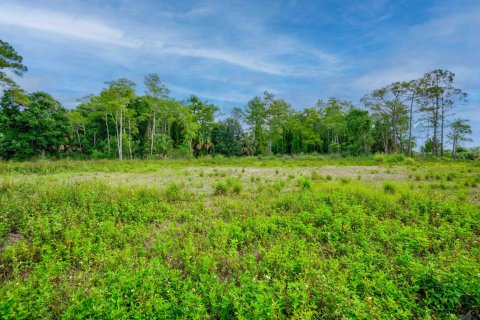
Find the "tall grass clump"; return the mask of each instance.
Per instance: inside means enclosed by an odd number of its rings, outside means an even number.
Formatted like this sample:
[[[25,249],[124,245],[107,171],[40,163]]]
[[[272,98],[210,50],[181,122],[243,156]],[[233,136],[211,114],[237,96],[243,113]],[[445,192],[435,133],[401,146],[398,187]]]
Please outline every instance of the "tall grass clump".
[[[313,186],[312,180],[308,177],[304,176],[301,176],[297,181],[297,185],[303,190],[311,190]]]
[[[215,184],[214,189],[214,193],[217,195],[224,195],[228,193],[235,194],[239,194],[242,190],[243,188],[241,183],[239,179],[233,178],[228,178],[224,181],[219,181]]]
[[[380,164],[385,162],[385,156],[381,154],[378,154],[374,155],[374,160],[375,162]]]
[[[402,154],[390,154],[385,157],[385,162],[388,163],[397,163],[401,162],[405,160],[405,156]]]
[[[388,182],[384,182],[383,187],[384,192],[388,194],[395,194],[396,192],[396,185],[392,182],[386,181]]]
[[[225,195],[227,193],[228,189],[227,184],[225,182],[219,181],[215,183],[214,190],[214,194],[219,195]]]
[[[165,197],[167,201],[172,202],[178,201],[182,199],[184,190],[180,184],[172,182],[167,185],[165,189]]]
[[[413,165],[415,164],[415,160],[413,158],[409,157],[407,157],[406,159],[405,157],[404,163],[407,165]]]
[[[235,194],[239,194],[242,190],[242,185],[239,179],[232,178],[228,178],[226,181],[227,188],[233,193]]]
[[[316,180],[322,180],[323,177],[316,171],[312,171],[311,174],[311,179],[315,181]]]

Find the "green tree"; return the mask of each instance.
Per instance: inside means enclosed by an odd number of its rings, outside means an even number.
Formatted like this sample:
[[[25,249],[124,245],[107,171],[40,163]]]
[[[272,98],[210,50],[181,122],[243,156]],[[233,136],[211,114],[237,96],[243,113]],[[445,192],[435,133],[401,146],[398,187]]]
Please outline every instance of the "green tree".
[[[391,139],[393,152],[398,152],[398,141],[401,134],[399,131],[400,127],[399,122],[407,116],[407,110],[404,104],[408,97],[407,93],[408,91],[406,86],[402,83],[398,82],[394,82],[388,86],[375,90],[370,94],[363,97],[361,102],[375,114],[385,116],[388,118],[388,122],[391,126]],[[385,139],[386,144],[385,147],[385,152],[388,153],[388,143],[389,139]]]
[[[317,152],[322,151],[322,145],[323,141],[321,137],[321,126],[320,111],[315,108],[307,108],[302,111],[296,112],[292,112],[292,114],[289,118],[287,123],[285,135],[285,152],[292,154],[298,153]]]
[[[403,87],[406,89],[406,94],[407,98],[406,101],[409,105],[409,114],[408,121],[409,119],[408,130],[408,149],[407,151],[408,157],[412,157],[413,138],[413,115],[414,107],[417,106],[420,100],[422,92],[422,79],[417,80],[412,80],[408,82],[402,82]]]
[[[422,80],[422,102],[420,110],[426,115],[426,119],[432,129],[433,133],[432,144],[433,142],[432,154],[437,155],[440,148],[440,155],[443,155],[443,151],[444,129],[448,112],[454,108],[457,105],[466,101],[466,94],[460,89],[454,87],[453,85],[455,74],[447,70],[437,69],[425,74]]]
[[[461,142],[473,141],[470,137],[468,136],[472,134],[471,126],[467,122],[468,120],[461,119],[457,119],[450,124],[451,131],[447,137],[452,143],[452,157],[455,158],[456,156],[457,150]]]
[[[22,76],[28,70],[27,67],[22,64],[23,58],[15,50],[10,44],[0,39],[0,86],[5,90],[9,90],[18,89],[18,86],[15,82],[5,71],[9,71],[13,73],[18,76]]]
[[[221,154],[229,156],[238,156],[242,155],[243,138],[244,134],[241,126],[238,120],[231,118],[229,118],[219,122],[213,127],[212,132],[212,140],[215,153]]]
[[[347,139],[348,139],[347,148],[348,152],[353,155],[368,154],[370,153],[372,143],[371,128],[371,119],[367,111],[356,109],[351,109],[346,117]]]
[[[69,122],[73,132],[77,140],[78,145],[78,149],[80,153],[83,153],[82,139],[80,135],[80,131],[83,131],[83,135],[86,136],[86,120],[84,116],[77,110],[72,110],[68,112],[68,114]]]
[[[107,111],[110,115],[115,124],[118,156],[118,160],[123,160],[123,138],[125,134],[124,130],[125,128],[124,124],[127,105],[132,101],[135,96],[135,83],[127,79],[123,78],[115,81],[106,82],[106,86],[101,92],[98,100],[100,104],[105,106]]]
[[[248,125],[254,140],[254,153],[258,154],[262,154],[266,153],[266,126],[267,108],[265,102],[259,97],[255,97],[248,101],[246,105],[243,109],[237,108],[234,109],[234,115],[238,118],[242,120]]]
[[[145,78],[144,83],[147,89],[145,93],[151,105],[151,114],[152,120],[151,133],[151,137],[150,156],[154,155],[153,154],[154,144],[156,134],[157,120],[157,114],[160,113],[163,120],[162,130],[162,134],[166,134],[167,112],[164,101],[168,98],[169,91],[166,87],[161,81],[159,75],[154,73],[155,74],[148,74]]]
[[[351,103],[337,98],[331,98],[325,102],[320,99],[317,103],[317,107],[321,114],[324,127],[323,134],[325,143],[327,144],[325,149],[332,153],[337,153],[341,151],[341,145],[344,141],[346,136],[346,112],[354,106]]]
[[[286,149],[285,132],[287,123],[292,114],[291,106],[283,99],[275,99],[273,95],[267,92],[266,91],[265,96],[269,98],[264,100],[268,102],[266,105],[266,122],[269,142],[268,145],[268,153],[271,154],[273,153],[273,147],[275,144],[275,153],[284,153]]]
[[[63,108],[59,102],[52,98],[49,94],[42,92],[36,92],[28,95],[28,103],[24,104],[20,104],[15,98],[11,91],[6,91],[2,99],[0,106],[0,132],[2,132],[2,136],[0,136],[0,154],[3,159],[28,159],[37,156],[44,158],[46,154],[54,155],[58,154],[61,148],[65,148],[69,134],[69,120],[67,116],[67,111]]]
[[[200,100],[197,96],[193,95],[187,100],[187,106],[190,110],[194,117],[193,119],[198,125],[198,129],[193,143],[197,154],[202,152],[202,150],[208,153],[211,148],[212,141],[211,140],[211,134],[215,118],[215,114],[219,108],[212,104],[209,104]]]

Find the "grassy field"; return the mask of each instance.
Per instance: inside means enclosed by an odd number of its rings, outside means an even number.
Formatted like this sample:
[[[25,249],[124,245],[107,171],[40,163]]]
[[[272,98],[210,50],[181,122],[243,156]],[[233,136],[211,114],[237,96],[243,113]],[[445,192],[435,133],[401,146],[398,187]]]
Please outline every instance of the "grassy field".
[[[476,318],[480,311],[480,162],[418,161],[397,157],[355,158],[349,159],[306,157],[297,158],[259,158],[146,161],[76,161],[0,163],[0,319],[60,318],[137,319],[147,318],[238,319],[347,319]]]

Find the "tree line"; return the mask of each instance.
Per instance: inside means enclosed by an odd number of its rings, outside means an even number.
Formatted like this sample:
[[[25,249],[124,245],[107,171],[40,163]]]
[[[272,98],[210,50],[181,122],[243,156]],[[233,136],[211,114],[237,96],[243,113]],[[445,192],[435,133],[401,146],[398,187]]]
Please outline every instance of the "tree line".
[[[193,95],[183,102],[170,96],[170,92],[157,74],[148,74],[144,80],[145,91],[139,95],[134,82],[124,78],[107,82],[99,93],[82,98],[74,109],[68,110],[46,92],[27,93],[16,84],[11,75],[22,76],[27,70],[20,56],[10,44],[0,40],[0,84],[3,88],[0,104],[0,158],[5,159],[26,159],[49,156],[59,157],[132,159],[136,158],[191,157],[211,154],[229,156],[316,153],[331,153],[347,155],[365,155],[373,153],[402,153],[412,157],[414,150],[435,156],[444,156],[446,141],[452,145],[450,153],[454,158],[472,132],[467,120],[453,118],[455,108],[467,102],[467,94],[454,84],[455,74],[447,70],[435,70],[427,73],[421,78],[406,82],[395,82],[364,96],[358,107],[348,101],[336,98],[318,101],[315,106],[299,110],[287,102],[269,92],[248,101],[245,106],[234,108],[229,117],[219,117],[219,108]],[[422,145],[418,145],[417,129],[426,130],[427,138]]]

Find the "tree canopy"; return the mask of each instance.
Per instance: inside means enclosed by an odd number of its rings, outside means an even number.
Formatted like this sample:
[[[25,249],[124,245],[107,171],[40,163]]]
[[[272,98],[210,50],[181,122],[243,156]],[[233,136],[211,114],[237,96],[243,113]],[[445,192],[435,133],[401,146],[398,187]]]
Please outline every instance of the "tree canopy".
[[[420,146],[419,150],[434,156],[448,152],[444,142],[452,143],[451,153],[454,157],[461,143],[469,141],[471,126],[463,119],[452,120],[453,110],[466,102],[467,94],[455,86],[455,74],[447,70],[435,70],[427,73],[421,78],[403,82],[396,82],[374,90],[362,98],[359,105],[334,97],[318,101],[314,106],[299,108],[268,91],[251,99],[242,107],[235,108],[230,115],[219,115],[220,107],[193,95],[183,101],[174,98],[157,73],[145,75],[144,84],[146,89],[143,95],[136,92],[136,82],[123,78],[106,82],[102,90],[81,99],[75,109],[67,110],[46,92],[24,93],[7,73],[20,76],[28,70],[22,63],[22,57],[7,43],[0,40],[0,83],[4,89],[0,104],[0,159],[26,159],[43,156],[90,158],[139,158],[190,157],[205,155],[223,155],[227,156],[314,153],[333,153],[345,155],[365,155],[373,153],[402,153],[411,155],[415,146]],[[420,130],[427,133],[427,137],[419,137]]]

